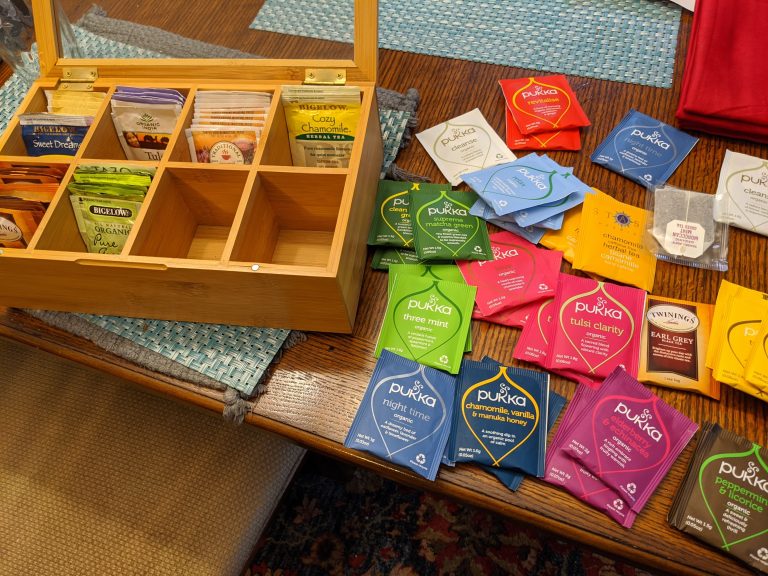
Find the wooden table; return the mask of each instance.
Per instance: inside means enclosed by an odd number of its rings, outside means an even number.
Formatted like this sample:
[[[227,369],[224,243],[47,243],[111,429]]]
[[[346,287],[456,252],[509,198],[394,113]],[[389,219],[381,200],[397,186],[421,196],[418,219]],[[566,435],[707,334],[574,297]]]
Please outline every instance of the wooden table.
[[[676,574],[751,574],[745,566],[669,527],[665,516],[693,451],[689,445],[629,531],[563,491],[537,480],[527,479],[516,494],[506,489],[492,476],[473,465],[459,465],[454,469],[442,468],[437,480],[432,483],[376,458],[345,449],[342,444],[376,362],[372,355],[386,301],[386,273],[368,270],[364,280],[357,322],[353,335],[310,334],[307,341],[286,352],[246,422],[286,436],[311,449],[371,469],[400,482],[440,493],[500,513],[652,568]],[[478,107],[493,127],[503,134],[504,109],[497,79],[537,73],[532,71],[382,50],[380,56],[380,86],[402,91],[414,86],[421,92],[420,125],[423,129]],[[583,151],[550,153],[560,164],[573,167],[578,178],[628,203],[643,207],[646,195],[641,187],[589,161],[589,155],[631,107],[673,125],[692,15],[684,13],[680,32],[673,89],[660,89],[570,76],[570,81],[594,126],[583,131]],[[55,329],[15,310],[1,309],[0,334],[98,368],[182,400],[220,412],[221,403],[170,378],[150,372],[107,353],[87,341]],[[713,303],[721,278],[768,292],[768,239],[733,228],[730,237],[730,270],[723,274],[659,262],[654,294]],[[768,436],[768,405],[725,386],[720,403],[694,395],[654,388],[665,400],[700,423],[711,420],[764,445]],[[768,146],[702,135],[698,145],[670,180],[673,185],[714,193],[725,148],[768,158]],[[475,360],[486,354],[509,363],[519,330],[474,321],[472,326]],[[440,173],[416,140],[397,158],[400,166],[442,182]],[[576,388],[573,383],[553,377],[553,389],[570,397]],[[103,1],[111,16],[120,17],[120,0],[113,5]]]

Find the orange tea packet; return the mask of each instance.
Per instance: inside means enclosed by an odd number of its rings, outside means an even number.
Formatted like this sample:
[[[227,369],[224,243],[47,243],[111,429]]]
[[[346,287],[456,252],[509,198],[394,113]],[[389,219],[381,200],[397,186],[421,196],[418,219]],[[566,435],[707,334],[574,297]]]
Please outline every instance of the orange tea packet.
[[[637,287],[650,292],[653,288],[656,266],[656,257],[645,247],[643,239],[649,214],[645,209],[623,203],[601,192],[586,195],[583,205],[580,227],[573,263],[573,268]]]
[[[526,135],[591,125],[564,75],[543,76],[500,80],[499,82],[509,109],[521,133]]]
[[[559,230],[547,230],[539,242],[540,245],[550,249],[559,251],[563,253],[563,258],[570,263],[573,263],[580,225],[581,223],[583,203],[570,209],[565,212],[562,225]],[[602,193],[599,189],[593,188],[591,189],[598,193]]]

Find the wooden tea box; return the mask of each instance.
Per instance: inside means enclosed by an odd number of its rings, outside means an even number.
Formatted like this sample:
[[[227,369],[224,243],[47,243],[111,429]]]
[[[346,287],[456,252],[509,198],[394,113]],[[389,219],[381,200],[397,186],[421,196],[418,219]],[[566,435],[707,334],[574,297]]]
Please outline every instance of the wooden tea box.
[[[15,116],[0,140],[0,163],[33,164],[60,164],[67,173],[28,248],[0,248],[0,305],[125,316],[350,333],[354,323],[366,256],[366,239],[382,158],[382,142],[375,91],[377,63],[377,1],[354,0],[354,53],[351,59],[330,60],[302,59],[70,59],[62,58],[52,0],[32,0],[41,73],[16,113],[46,111],[45,89],[61,86],[106,92],[107,96],[76,157],[27,157],[18,120]],[[186,95],[186,102],[174,133],[160,161],[150,163],[158,170],[121,254],[89,254],[80,235],[65,186],[78,164],[142,164],[125,158],[110,115],[109,98],[117,85],[174,88]],[[349,168],[310,168],[293,166],[281,97],[281,86],[319,79],[337,84],[345,78],[346,84],[361,87],[362,109]],[[266,91],[272,93],[271,110],[252,165],[192,163],[184,131],[190,125],[196,92],[201,89]]]

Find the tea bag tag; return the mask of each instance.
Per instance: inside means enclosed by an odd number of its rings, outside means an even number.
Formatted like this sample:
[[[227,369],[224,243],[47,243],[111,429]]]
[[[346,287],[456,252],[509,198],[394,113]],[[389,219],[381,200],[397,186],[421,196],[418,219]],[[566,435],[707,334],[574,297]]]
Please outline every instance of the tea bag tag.
[[[684,256],[690,258],[696,258],[702,255],[705,250],[705,230],[703,226],[694,222],[679,220],[672,220],[667,224],[664,239],[664,248],[669,254],[677,256]]]

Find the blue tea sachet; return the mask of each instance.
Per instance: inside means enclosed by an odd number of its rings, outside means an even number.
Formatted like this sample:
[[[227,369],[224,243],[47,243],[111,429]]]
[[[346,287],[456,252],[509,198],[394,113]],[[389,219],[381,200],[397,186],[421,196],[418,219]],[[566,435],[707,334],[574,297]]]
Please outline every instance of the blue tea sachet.
[[[431,480],[435,479],[451,428],[455,387],[455,378],[445,373],[419,364],[383,349],[375,367],[369,384],[344,443],[345,447],[368,452],[397,464],[404,466]]]
[[[665,123],[632,109],[628,113],[591,155],[592,161],[646,187],[651,187],[664,184],[699,140]]]
[[[457,462],[469,461],[496,468],[515,469],[540,477],[544,475],[549,391],[549,377],[547,373],[518,368],[502,366],[494,363],[465,360],[462,365],[457,384],[455,414],[451,435],[451,459]]]
[[[549,228],[560,230],[565,212],[571,208],[576,206],[582,204],[587,193],[593,193],[593,190],[584,184],[584,188],[572,193],[565,198],[559,201],[534,207],[511,214],[514,219],[515,223],[523,227],[533,225],[546,228],[543,223],[553,218],[559,218],[560,225],[556,228]]]
[[[547,229],[535,226],[522,227],[513,222],[509,222],[501,219],[489,219],[488,222],[517,235],[534,244],[538,244],[546,233]]]

